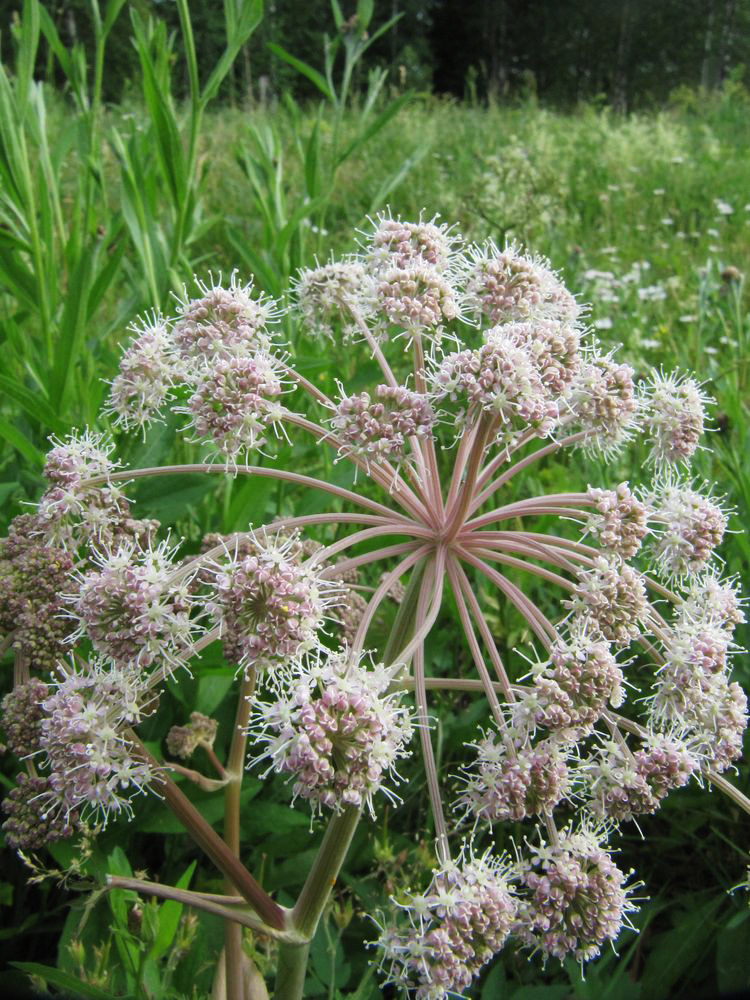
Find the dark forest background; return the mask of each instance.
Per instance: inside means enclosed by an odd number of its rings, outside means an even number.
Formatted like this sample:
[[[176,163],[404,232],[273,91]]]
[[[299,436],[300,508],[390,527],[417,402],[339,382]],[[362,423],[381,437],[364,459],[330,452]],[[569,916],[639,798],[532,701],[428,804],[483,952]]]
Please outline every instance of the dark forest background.
[[[472,100],[538,97],[547,103],[566,108],[582,101],[603,101],[623,111],[659,105],[679,86],[719,88],[730,75],[741,75],[750,60],[750,0],[377,0],[370,33],[397,14],[399,22],[374,44],[369,62],[389,65],[392,87],[415,88]],[[263,22],[235,65],[222,93],[225,101],[271,100],[287,89],[299,98],[316,96],[312,85],[272,55],[267,43],[277,43],[321,69],[324,34],[334,32],[329,0],[279,0],[266,3]],[[114,102],[127,98],[129,85],[139,71],[129,32],[115,33],[109,45],[104,99]],[[191,8],[202,68],[213,66],[224,45],[224,16],[221,2],[192,2]],[[66,0],[46,4],[66,45],[91,41],[89,0]],[[136,0],[133,5],[177,28],[177,11],[172,0]],[[8,28],[18,16],[19,0],[0,0],[0,41],[5,59],[9,56]],[[54,81],[57,68],[52,58],[38,66],[38,74]],[[356,5],[342,0],[343,15],[350,16]],[[179,93],[181,66],[175,66],[175,82]]]

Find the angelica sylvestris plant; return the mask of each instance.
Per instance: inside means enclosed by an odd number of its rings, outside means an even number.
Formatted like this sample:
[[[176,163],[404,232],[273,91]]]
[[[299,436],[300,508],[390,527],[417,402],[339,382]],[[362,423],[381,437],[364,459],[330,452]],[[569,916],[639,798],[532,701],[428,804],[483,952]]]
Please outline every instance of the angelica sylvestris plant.
[[[160,796],[226,878],[226,896],[198,894],[136,879],[111,878],[109,884],[186,902],[227,921],[220,981],[231,998],[243,997],[242,925],[278,942],[278,1000],[301,997],[309,944],[360,817],[374,815],[386,799],[397,805],[401,770],[412,753],[423,763],[435,833],[436,866],[431,879],[404,889],[372,916],[382,978],[424,1000],[461,995],[502,948],[525,949],[543,959],[591,960],[627,926],[635,883],[612,856],[618,828],[658,809],[666,795],[691,781],[716,785],[744,808],[750,805],[723,774],[738,762],[747,715],[745,694],[731,678],[734,627],[744,620],[740,596],[715,552],[727,529],[728,511],[689,471],[700,444],[708,400],[693,377],[660,371],[642,378],[587,331],[581,306],[546,261],[512,246],[465,246],[454,230],[435,221],[410,223],[383,215],[362,236],[360,253],[300,273],[290,304],[271,303],[236,275],[184,290],[171,317],[153,313],[137,324],[111,387],[108,411],[118,430],[137,432],[172,409],[191,440],[206,446],[205,465],[119,469],[109,440],[88,431],[53,445],[45,470],[49,486],[35,513],[17,519],[1,549],[2,623],[16,654],[16,687],[3,703],[6,742],[22,763],[22,776],[5,803],[7,840],[25,850],[132,813],[148,790]],[[128,482],[186,471],[267,478],[328,494],[331,512],[278,518],[230,536],[209,536],[197,555],[130,510]],[[244,768],[285,776],[290,798],[328,828],[300,895],[291,909],[279,905],[240,862],[239,792]],[[213,751],[217,722],[197,712],[165,735],[163,760],[154,759],[138,737],[139,724],[158,711],[159,690],[168,677],[179,683],[200,651],[217,640],[237,670],[236,720],[226,761]],[[333,398],[298,373],[277,331],[284,308],[321,344],[339,337],[378,365],[380,382],[356,393],[340,382]],[[636,490],[615,478],[543,495],[519,485],[548,459],[604,469],[634,441],[647,449],[652,484]],[[457,773],[438,776],[434,745],[435,713],[452,695],[482,699],[486,715]],[[276,442],[308,438],[356,468],[356,491],[278,464]],[[435,623],[454,614],[464,633],[467,655],[450,676],[437,675],[424,649]],[[532,647],[511,662],[488,620],[485,594],[514,608],[526,623]],[[206,823],[170,776],[177,773],[226,798],[223,838]],[[492,847],[502,824],[523,822],[525,832],[510,855]],[[384,601],[400,603],[385,647],[372,643]],[[215,764],[212,778],[185,765],[199,745]]]

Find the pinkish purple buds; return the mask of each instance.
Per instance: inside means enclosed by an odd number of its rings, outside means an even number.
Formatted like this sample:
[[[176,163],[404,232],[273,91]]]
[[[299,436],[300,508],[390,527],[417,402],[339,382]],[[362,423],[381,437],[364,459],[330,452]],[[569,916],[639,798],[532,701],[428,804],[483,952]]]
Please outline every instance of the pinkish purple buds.
[[[145,426],[155,418],[167,402],[174,381],[179,359],[176,353],[168,322],[157,313],[130,327],[135,336],[121,358],[119,372],[112,382],[108,409],[115,417],[115,422],[126,429]]]
[[[572,599],[561,602],[573,611],[576,621],[585,626],[586,624],[606,640],[620,646],[625,646],[638,636],[649,618],[649,607],[642,578],[633,568],[615,557],[608,559],[600,555],[592,560],[592,565],[583,567],[577,572],[578,581]]]
[[[266,442],[266,432],[271,428],[278,435],[285,411],[280,401],[283,385],[278,364],[272,356],[262,353],[249,356],[220,357],[202,371],[195,380],[193,390],[186,407],[179,409],[189,415],[189,427],[194,428],[197,438],[210,444],[226,463],[232,467],[240,456],[262,448]]]
[[[658,487],[653,502],[654,510],[652,520],[656,537],[651,547],[657,569],[668,578],[680,578],[703,571],[710,563],[714,550],[722,541],[728,522],[728,515],[715,501],[676,481],[669,480]]]
[[[452,265],[457,250],[461,243],[461,237],[451,233],[452,227],[437,224],[436,218],[428,222],[422,221],[415,223],[407,222],[387,216],[378,216],[374,222],[374,231],[367,235],[368,243],[366,250],[367,257],[377,266],[386,267],[406,268],[415,263],[425,264],[443,272]]]
[[[448,862],[435,871],[429,888],[422,894],[410,894],[396,904],[410,923],[384,927],[377,944],[381,952],[381,967],[387,974],[387,980],[410,992],[418,1000],[442,1000],[455,995],[462,996],[487,963],[500,951],[508,937],[516,912],[516,901],[510,889],[508,862],[485,855],[477,859],[464,854],[455,862]]]
[[[574,298],[551,269],[545,258],[528,256],[513,244],[500,251],[491,240],[482,246],[470,249],[466,291],[472,310],[492,324],[540,319],[554,320],[571,323],[577,319],[581,310]]]
[[[571,402],[576,424],[588,434],[582,443],[583,449],[594,454],[600,453],[607,457],[616,453],[632,438],[637,425],[638,406],[633,379],[633,370],[628,364],[617,364],[611,356],[597,356],[583,365],[574,382],[571,391]]]
[[[477,758],[472,768],[465,772],[465,787],[455,805],[484,822],[516,821],[535,815],[550,813],[570,791],[570,779],[563,746],[551,739],[539,741],[535,744],[512,740],[512,733],[503,738],[493,732],[471,747],[477,751]]]
[[[686,743],[675,736],[651,733],[642,749],[633,752],[616,741],[608,741],[583,767],[589,799],[587,807],[599,820],[627,821],[638,815],[655,812],[669,791],[684,786],[699,767],[699,760]]]
[[[238,554],[227,563],[217,563],[214,569],[214,592],[208,606],[221,628],[222,639],[243,666],[251,666],[259,662],[280,664],[315,648],[318,643],[318,631],[322,628],[329,609],[334,605],[338,588],[321,577],[313,559],[305,563],[300,561],[299,543],[296,537],[273,540],[262,535],[252,536],[253,550],[245,556]]]
[[[625,560],[633,558],[637,554],[648,531],[649,508],[631,492],[627,483],[622,483],[614,490],[606,490],[589,487],[588,495],[594,502],[594,507],[586,522],[586,529],[598,542],[601,548]]]
[[[557,405],[549,399],[540,375],[527,351],[512,338],[501,333],[500,328],[488,343],[477,350],[466,350],[446,355],[436,367],[433,376],[433,393],[437,400],[446,399],[457,400],[462,407],[461,423],[468,419],[462,415],[480,410],[499,421],[499,434],[504,435],[520,428],[535,427],[540,437],[550,433],[558,417]]]
[[[354,258],[346,258],[339,261],[331,261],[324,265],[300,271],[293,288],[296,310],[300,320],[302,331],[308,336],[334,338],[336,331],[340,330],[344,340],[352,339],[358,329],[353,317],[353,313],[366,320],[374,306],[374,280],[362,263]]]
[[[401,326],[407,334],[417,331],[436,337],[440,336],[443,326],[459,316],[460,308],[454,286],[440,271],[426,264],[415,262],[403,267],[390,267],[379,273],[376,294],[378,304],[390,324]]]
[[[132,813],[131,798],[145,790],[154,776],[150,765],[135,754],[131,743],[124,734],[125,727],[137,724],[141,718],[143,705],[151,700],[141,674],[131,669],[120,669],[103,661],[90,664],[84,669],[61,668],[55,690],[44,700],[40,742],[43,768],[49,771],[48,788],[38,800],[38,812],[43,817],[60,814],[66,819],[73,814],[92,814],[105,822],[112,813]]]
[[[712,400],[702,392],[698,383],[693,379],[674,373],[665,376],[662,372],[654,372],[646,390],[644,422],[646,433],[651,445],[651,460],[656,463],[668,463],[687,462],[697,449],[704,430],[705,408]]]
[[[375,400],[366,392],[353,396],[343,397],[337,405],[335,415],[329,420],[340,441],[339,454],[356,456],[368,461],[382,459],[397,463],[404,459],[409,437],[424,437],[430,435],[436,419],[433,409],[427,397],[403,387],[380,385],[375,389]]]
[[[271,300],[251,298],[252,283],[242,284],[235,270],[230,277],[229,287],[224,287],[211,279],[211,285],[195,280],[200,296],[190,299],[186,287],[179,301],[173,334],[175,346],[181,357],[209,364],[218,357],[245,355],[270,349],[270,340],[265,326],[279,314]]]
[[[411,712],[400,704],[402,692],[388,692],[394,672],[379,664],[367,667],[363,656],[343,651],[339,653],[319,653],[308,661],[291,680],[288,692],[281,693],[273,702],[256,704],[251,734],[267,747],[253,759],[255,763],[269,761],[269,769],[292,776],[294,794],[309,801],[314,809],[339,811],[346,806],[367,807],[372,813],[374,796],[389,776],[396,777],[395,766],[398,759],[409,755],[408,745],[413,731]]]
[[[201,628],[191,617],[192,602],[186,577],[175,581],[174,552],[166,541],[143,550],[135,542],[126,542],[113,552],[95,553],[92,558],[93,567],[82,576],[78,593],[71,598],[72,613],[79,621],[78,635],[88,635],[96,649],[123,666],[136,663],[143,668],[159,660],[173,668],[180,666]]]
[[[580,962],[587,961],[598,955],[603,945],[616,939],[632,906],[627,899],[626,877],[616,866],[593,832],[582,830],[561,832],[558,845],[543,845],[531,848],[532,858],[522,866],[518,918],[513,931],[526,945],[541,952],[543,958],[554,957],[561,961],[570,956]]]
[[[622,671],[610,649],[609,643],[602,638],[583,631],[574,631],[567,640],[560,638],[551,647],[549,660],[533,671],[533,688],[521,703],[525,714],[530,715],[530,723],[556,731],[584,734],[590,731],[609,705],[616,708],[624,701]]]

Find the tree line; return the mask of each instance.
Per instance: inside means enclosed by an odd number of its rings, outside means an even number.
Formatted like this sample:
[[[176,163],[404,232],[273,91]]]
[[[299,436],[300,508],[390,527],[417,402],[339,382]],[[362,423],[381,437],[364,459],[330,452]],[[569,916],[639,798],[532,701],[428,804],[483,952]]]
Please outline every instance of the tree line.
[[[391,85],[475,100],[535,97],[559,107],[596,99],[623,111],[662,102],[679,86],[716,89],[732,75],[739,77],[750,59],[750,0],[568,0],[375,0],[370,33],[395,17],[396,21],[368,52],[369,63],[389,66]],[[271,53],[269,43],[279,45],[319,69],[322,65],[324,35],[336,32],[330,0],[267,0],[262,24],[244,50],[223,90],[223,99],[236,102],[275,99],[287,90],[300,99],[316,96],[314,86]],[[177,94],[186,83],[179,47],[178,16],[174,0],[129,0],[120,16],[125,30],[113,33],[108,50],[104,97],[111,102],[123,100],[140,69],[127,28],[128,6],[163,21],[174,31],[174,71]],[[190,5],[199,56],[206,67],[213,65],[225,42],[223,4],[195,2]],[[92,39],[91,0],[60,0],[45,4],[66,44],[87,46]],[[2,58],[8,60],[13,26],[18,21],[20,0],[0,0]],[[345,31],[357,32],[357,0],[340,0]],[[57,70],[51,55],[37,72],[54,81]]]

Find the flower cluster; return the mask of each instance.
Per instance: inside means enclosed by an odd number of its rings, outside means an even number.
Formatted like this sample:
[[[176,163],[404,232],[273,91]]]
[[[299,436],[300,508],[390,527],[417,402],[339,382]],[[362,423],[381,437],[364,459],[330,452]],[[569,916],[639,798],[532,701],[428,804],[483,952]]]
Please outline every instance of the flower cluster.
[[[492,339],[476,350],[465,350],[446,355],[441,361],[434,374],[434,395],[437,400],[449,398],[464,405],[460,413],[460,423],[466,422],[477,409],[497,419],[504,436],[521,428],[534,428],[541,437],[551,432],[559,415],[555,401],[549,398],[540,372],[529,352],[512,337],[496,332]]]
[[[314,556],[305,562],[301,561],[302,550],[297,536],[277,537],[256,535],[251,538],[251,550],[245,555],[225,549],[225,560],[215,562],[212,583],[212,594],[207,606],[219,626],[227,656],[246,667],[262,663],[265,667],[278,666],[316,647],[318,643],[318,632],[323,626],[329,610],[335,604],[338,587],[324,578],[318,570]]]
[[[535,319],[548,319],[569,323],[576,322],[582,309],[543,257],[527,255],[513,244],[501,251],[491,240],[482,246],[470,249],[467,260],[466,294],[473,311],[495,324]]]
[[[663,798],[671,791],[686,784],[699,767],[699,760],[686,743],[676,735],[650,733],[642,749],[633,753],[623,744],[613,741],[606,742],[599,752],[586,763],[585,772],[588,796],[587,808],[600,820],[613,820],[619,822],[631,819],[636,815],[656,812]]]
[[[169,753],[187,760],[199,746],[212,747],[216,737],[218,726],[218,721],[194,710],[190,717],[190,722],[184,726],[173,726],[168,732],[166,741]]]
[[[551,646],[549,658],[534,671],[533,687],[519,704],[519,708],[534,724],[556,732],[584,735],[590,732],[608,706],[618,707],[624,699],[622,671],[610,649],[609,643],[584,631],[573,631],[567,640],[560,638]]]
[[[174,550],[166,541],[143,550],[134,542],[123,543],[117,550],[93,555],[92,568],[83,574],[78,591],[71,599],[72,611],[79,623],[76,635],[87,635],[97,650],[121,665],[133,663],[146,667],[159,660],[172,667],[181,665],[187,651],[199,632],[199,625],[191,617],[192,602],[189,590],[189,578],[177,570],[173,561]]]
[[[124,356],[119,373],[113,381],[108,406],[117,423],[125,429],[143,427],[159,416],[166,406],[174,401],[178,387],[184,386],[188,392],[187,404],[173,407],[176,412],[185,414],[199,441],[208,442],[229,467],[235,464],[240,455],[263,448],[269,428],[277,432],[282,419],[283,360],[273,354],[273,338],[267,327],[279,316],[272,301],[251,296],[252,285],[241,283],[234,272],[227,288],[212,280],[210,286],[196,280],[198,296],[191,298],[184,288],[174,319],[155,314],[133,327],[134,337]]]
[[[32,678],[25,683],[19,684],[2,699],[2,727],[8,747],[17,757],[24,758],[36,753],[39,748],[40,724],[43,717],[42,705],[49,692],[48,685],[37,678]]]
[[[627,483],[622,483],[614,490],[606,490],[589,487],[588,494],[594,504],[593,512],[589,514],[586,524],[586,529],[598,542],[602,549],[625,560],[631,559],[637,554],[648,531],[649,508],[632,493]]]
[[[243,697],[259,684],[240,731],[253,739],[250,764],[282,775],[313,810],[343,823],[386,793],[418,727],[439,864],[425,893],[396,891],[396,915],[380,939],[389,980],[423,1000],[461,995],[506,942],[530,947],[546,958],[589,960],[626,925],[630,892],[605,843],[620,823],[656,810],[668,793],[694,778],[728,786],[718,775],[739,760],[747,718],[746,697],[730,674],[743,607],[735,581],[720,578],[718,550],[730,523],[721,503],[680,470],[699,449],[708,400],[695,380],[675,373],[636,372],[588,331],[580,306],[547,261],[512,246],[464,246],[458,234],[435,219],[410,222],[384,215],[372,220],[359,252],[299,273],[289,307],[304,334],[361,342],[378,373],[369,386],[338,384],[338,399],[291,367],[272,332],[281,309],[236,276],[183,291],[170,318],[154,312],[136,327],[112,386],[109,408],[121,429],[142,428],[171,406],[219,460],[196,468],[276,479],[280,490],[309,487],[335,500],[329,512],[281,493],[277,522],[228,536],[206,535],[199,551],[157,540],[158,523],[134,520],[108,440],[89,432],[54,443],[44,470],[48,486],[35,515],[17,520],[0,548],[0,626],[17,656],[18,688],[3,701],[7,742],[30,770],[6,805],[10,842],[21,846],[69,834],[81,820],[130,813],[130,799],[155,779],[131,732],[155,702],[157,685],[219,639],[225,659],[240,668]],[[434,690],[443,698],[483,696],[496,727],[478,726],[454,806],[479,842],[501,823],[539,823],[547,832],[511,863],[467,846],[454,861],[433,738]],[[498,597],[534,642],[527,675],[500,646],[485,602],[495,609]],[[186,759],[201,745],[212,759],[216,721],[197,713],[167,736],[169,754]],[[446,604],[467,635],[469,656],[430,658],[426,643]],[[369,476],[367,488],[310,474],[308,455],[293,434]],[[648,482],[635,488],[602,471],[633,440],[646,445]],[[245,466],[238,460],[289,436],[297,467]],[[26,677],[54,666],[63,642],[78,643],[73,668],[63,668],[52,685]],[[584,488],[536,464],[573,453]],[[389,640],[381,636],[384,600],[402,600]],[[291,393],[307,394],[300,406],[283,405]],[[552,480],[562,492],[538,492]],[[174,764],[186,779],[200,773]],[[91,646],[100,658],[83,665]]]
[[[307,661],[288,689],[270,703],[258,702],[251,733],[266,748],[254,758],[255,762],[269,761],[269,769],[293,776],[293,793],[311,802],[314,809],[340,810],[346,805],[365,806],[373,813],[373,798],[389,775],[396,777],[395,766],[398,759],[407,755],[413,728],[410,711],[402,706],[400,692],[389,691],[394,673],[381,664],[367,665],[362,656],[343,651],[329,654],[321,652]]]
[[[357,321],[370,316],[374,306],[374,285],[367,269],[363,263],[355,259],[343,259],[301,272],[294,285],[295,306],[304,332],[310,336],[334,339],[335,331],[340,328],[343,340],[351,340],[357,332]]]
[[[36,515],[21,515],[11,522],[7,537],[0,540],[0,631],[13,636],[13,648],[39,671],[47,671],[53,668],[58,657],[63,653],[65,641],[72,630],[72,623],[63,616],[63,603],[61,595],[67,589],[69,576],[73,566],[72,556],[64,549],[47,541],[44,534],[44,525]]]
[[[654,510],[652,518],[655,526],[656,536],[653,546],[653,554],[657,570],[669,579],[688,577],[699,573],[708,567],[715,548],[722,542],[728,519],[727,515],[715,501],[691,488],[684,486],[673,480],[669,480],[662,484],[653,503]]]
[[[404,458],[407,441],[410,437],[429,435],[436,420],[435,414],[427,397],[401,386],[380,385],[376,388],[374,401],[368,392],[342,397],[330,422],[340,444],[339,454],[357,456],[367,461],[371,458],[379,458],[398,463]]]
[[[86,668],[60,667],[54,689],[41,704],[44,714],[40,722],[39,749],[43,768],[49,771],[46,790],[36,801],[40,817],[62,815],[67,824],[72,816],[89,814],[106,820],[110,813],[131,812],[130,799],[147,788],[154,776],[151,766],[135,754],[125,730],[140,721],[151,699],[142,675],[130,668],[119,668],[103,659],[89,664]]]
[[[612,356],[598,356],[591,357],[578,371],[570,393],[575,423],[585,434],[582,444],[584,449],[594,454],[601,453],[605,458],[609,458],[621,450],[632,438],[636,430],[639,405],[634,383],[634,372],[631,366],[623,363],[616,363]]]
[[[434,872],[432,881],[426,893],[407,896],[406,901],[397,904],[409,923],[384,928],[378,943],[381,953],[381,966],[387,973],[388,981],[412,991],[417,1000],[441,1000],[450,995],[462,995],[482,969],[502,948],[513,926],[517,908],[510,881],[508,862],[487,855],[477,859],[464,852],[457,862],[449,861]]]
[[[120,484],[114,480],[119,465],[111,458],[114,443],[102,434],[93,434],[87,430],[82,434],[73,433],[64,442],[52,438],[53,447],[46,459],[44,474],[49,486],[40,499],[36,515],[37,523],[32,527],[31,534],[36,534],[52,547],[62,547],[71,552],[77,549],[83,557],[93,550],[111,549],[128,540],[141,545],[147,544],[158,528],[158,521],[134,518]]]
[[[672,373],[657,372],[653,374],[647,389],[645,412],[645,427],[651,446],[651,461],[658,463],[687,462],[696,451],[704,431],[705,407],[712,400],[701,391],[700,386],[694,379]]]
[[[131,324],[133,339],[121,358],[119,372],[112,382],[108,411],[124,423],[143,427],[151,420],[153,415],[162,409],[178,376],[179,356],[173,343],[169,324],[160,314],[155,313]]]
[[[6,841],[14,849],[28,851],[40,850],[48,844],[73,836],[79,825],[77,812],[66,812],[40,811],[40,804],[54,797],[48,777],[20,773],[17,778],[17,784],[3,801],[2,808],[8,818],[2,825]]]
[[[592,830],[582,830],[561,832],[558,844],[531,847],[531,857],[522,867],[517,920],[513,931],[525,945],[541,952],[544,960],[551,956],[562,960],[572,954],[580,963],[594,958],[606,942],[615,940],[632,905],[629,901],[625,884],[628,876],[619,870]]]
[[[563,601],[564,606],[570,608],[577,623],[587,626],[608,641],[620,646],[626,646],[640,635],[642,627],[648,622],[649,610],[644,583],[639,573],[626,563],[618,559],[598,556],[588,565],[580,569],[577,574],[577,585],[570,600]]]
[[[508,734],[504,741],[493,732],[471,747],[477,751],[476,776],[471,769],[466,772],[466,786],[456,804],[470,814],[486,822],[518,821],[527,817],[551,813],[569,791],[571,782],[563,744],[553,739],[542,740],[533,745],[529,742],[514,746],[513,734]]]

